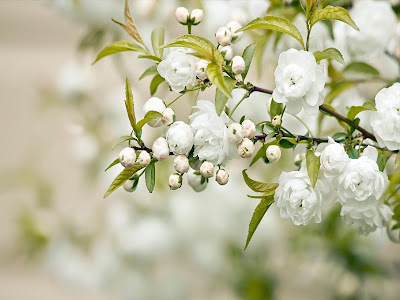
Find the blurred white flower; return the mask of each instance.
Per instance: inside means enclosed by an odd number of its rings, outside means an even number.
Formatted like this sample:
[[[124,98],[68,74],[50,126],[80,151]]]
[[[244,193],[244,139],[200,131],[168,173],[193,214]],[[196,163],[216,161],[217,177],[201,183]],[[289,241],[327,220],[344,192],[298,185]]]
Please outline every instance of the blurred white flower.
[[[331,137],[328,137],[329,142],[327,147],[321,152],[320,160],[321,164],[321,168],[324,172],[324,176],[330,177],[337,176],[343,172],[347,164],[350,159],[344,149],[343,145],[335,142]]]
[[[202,176],[198,174],[195,174],[196,171],[192,169],[191,168],[187,174],[188,185],[192,187],[194,191],[199,192],[204,191],[207,186],[207,181],[203,181],[202,178]]]
[[[180,154],[187,155],[193,147],[193,135],[192,128],[187,124],[182,121],[175,121],[169,128],[166,134],[166,138],[170,149],[176,156]]]
[[[82,63],[80,64],[75,61],[71,61],[62,67],[62,68],[57,75],[56,80],[56,84],[58,89],[66,96],[72,96],[88,91],[91,84],[91,81],[89,69],[84,67],[86,65]]]

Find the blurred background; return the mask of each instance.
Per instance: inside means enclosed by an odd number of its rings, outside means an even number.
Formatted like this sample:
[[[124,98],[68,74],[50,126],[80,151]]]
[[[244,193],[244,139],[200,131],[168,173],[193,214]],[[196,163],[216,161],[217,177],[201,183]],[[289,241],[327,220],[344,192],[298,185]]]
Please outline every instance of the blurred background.
[[[388,239],[385,231],[378,231],[367,237],[359,236],[355,229],[344,225],[339,215],[339,206],[333,205],[325,214],[322,223],[300,228],[280,218],[278,210],[273,205],[260,224],[247,251],[243,251],[249,221],[258,201],[247,197],[251,192],[241,179],[241,170],[248,167],[249,161],[233,162],[227,167],[230,177],[228,185],[222,187],[211,180],[205,192],[197,193],[185,184],[179,191],[169,191],[167,179],[172,170],[171,161],[163,161],[158,166],[156,191],[151,195],[147,191],[144,182],[140,182],[137,191],[131,194],[120,189],[104,201],[103,196],[111,181],[122,170],[118,165],[104,174],[104,169],[116,158],[122,146],[111,151],[114,140],[131,132],[124,105],[124,77],[130,77],[139,118],[143,116],[139,108],[150,96],[148,77],[139,81],[139,77],[149,65],[131,53],[117,54],[91,66],[98,51],[113,41],[130,38],[110,19],[123,20],[124,0],[1,0],[0,5],[0,87],[1,109],[0,129],[2,138],[0,162],[0,299],[51,299],[55,300],[80,299],[315,299],[400,299],[400,265],[399,246]],[[175,7],[184,5],[190,9],[204,8],[206,19],[193,31],[212,40],[216,29],[233,19],[243,24],[270,11],[302,24],[300,3],[290,1],[238,0],[225,1],[129,0],[131,12],[145,42],[149,43],[151,30],[158,26],[166,27],[166,41],[185,32],[185,28],[177,23],[174,16]],[[235,47],[235,53],[241,54],[244,47],[254,40],[258,42],[256,57],[247,80],[267,88],[273,88],[273,74],[279,52],[293,45],[290,39],[269,39],[257,34],[247,34]],[[262,181],[276,181],[280,170],[294,170],[293,160],[298,151],[285,150],[278,169],[260,161],[249,172],[252,178]],[[257,121],[265,120],[267,114],[267,95],[253,94],[244,104],[240,114]],[[336,100],[338,107],[349,97],[362,103],[372,97],[385,84],[377,83],[351,89]],[[377,57],[371,63],[387,71],[386,78],[392,80],[399,76],[397,63],[384,56],[385,67]],[[329,30],[321,25],[311,42],[314,49],[326,46],[334,41],[326,39]],[[192,101],[185,95],[175,107],[178,120],[186,120]],[[145,142],[149,145],[161,133],[144,127]],[[156,95],[167,102],[174,97],[163,84]],[[399,25],[390,45],[393,54],[399,53]],[[295,129],[299,134],[307,131],[288,118],[287,127]],[[214,100],[214,91],[202,92],[199,99]],[[236,89],[229,105],[234,105],[244,92]],[[353,4],[348,1],[333,1],[350,8]],[[325,133],[334,125],[325,119]],[[318,120],[314,119],[308,125],[316,129]],[[391,1],[392,8],[398,7],[397,1]]]

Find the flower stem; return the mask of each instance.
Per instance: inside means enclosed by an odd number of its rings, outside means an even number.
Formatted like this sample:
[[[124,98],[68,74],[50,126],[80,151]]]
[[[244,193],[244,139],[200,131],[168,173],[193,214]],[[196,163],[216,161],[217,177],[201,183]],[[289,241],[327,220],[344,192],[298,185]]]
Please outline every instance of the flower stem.
[[[233,114],[238,107],[245,99],[249,97],[250,93],[248,92],[249,93],[245,93],[241,100],[237,103],[230,113],[229,116],[229,118],[231,118]]]

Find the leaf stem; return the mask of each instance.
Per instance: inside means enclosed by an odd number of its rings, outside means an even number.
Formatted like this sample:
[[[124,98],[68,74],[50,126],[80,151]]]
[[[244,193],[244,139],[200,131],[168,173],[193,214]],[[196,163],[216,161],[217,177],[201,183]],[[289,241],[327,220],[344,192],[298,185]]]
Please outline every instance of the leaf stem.
[[[250,93],[248,92],[246,93],[245,93],[241,100],[237,103],[230,113],[229,116],[229,118],[231,118],[233,114],[238,107],[245,99],[249,97]]]

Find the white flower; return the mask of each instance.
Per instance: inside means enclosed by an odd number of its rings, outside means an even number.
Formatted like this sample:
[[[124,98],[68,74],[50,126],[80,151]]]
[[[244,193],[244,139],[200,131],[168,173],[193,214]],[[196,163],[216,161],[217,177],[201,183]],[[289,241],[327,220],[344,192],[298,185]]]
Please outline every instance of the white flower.
[[[171,190],[175,190],[180,188],[182,184],[182,176],[179,174],[171,174],[168,182]]]
[[[207,181],[203,179],[201,175],[197,175],[193,169],[190,169],[187,175],[188,184],[192,187],[194,191],[199,192],[203,191],[207,186]]]
[[[227,135],[228,133],[227,137],[229,142],[236,145],[240,143],[243,139],[244,135],[244,132],[242,126],[238,123],[233,123],[229,125]]]
[[[346,166],[350,159],[344,149],[343,145],[335,142],[331,137],[328,137],[329,142],[327,147],[321,152],[320,160],[321,164],[321,168],[324,172],[325,176],[329,177],[333,177],[341,174],[345,170]]]
[[[229,22],[226,27],[231,31],[232,35],[232,42],[238,42],[240,39],[243,33],[243,32],[234,33],[242,27],[240,23],[234,20]]]
[[[274,199],[280,209],[280,216],[283,218],[290,218],[295,225],[306,225],[313,220],[317,223],[321,223],[321,209],[325,206],[327,199],[323,194],[327,194],[329,191],[329,187],[322,181],[318,179],[314,189],[312,186],[308,175],[299,171],[294,171],[290,172],[282,172],[279,178],[279,185],[275,192]]]
[[[274,73],[276,86],[273,92],[273,99],[278,103],[286,103],[287,111],[292,114],[300,113],[302,106],[308,115],[315,115],[318,111],[319,107],[323,102],[325,94],[324,87],[325,83],[324,74],[319,68],[313,54],[302,50],[290,49],[281,53],[278,60],[278,65]]]
[[[207,78],[207,74],[206,73],[207,67],[209,63],[209,61],[203,59],[199,59],[196,63],[195,65],[195,69],[196,75],[200,80],[204,80]]]
[[[268,158],[269,162],[273,163],[279,161],[279,160],[281,156],[281,150],[279,146],[275,145],[269,145],[266,151],[266,157]]]
[[[236,75],[240,74],[244,72],[246,66],[245,63],[244,59],[240,56],[234,56],[232,60],[232,70],[235,75]]]
[[[179,92],[183,90],[188,84],[194,85],[196,81],[195,65],[196,61],[195,57],[187,54],[189,50],[182,48],[172,48],[171,52],[167,55],[165,59],[158,64],[157,70],[162,77],[168,82],[173,91]]]
[[[199,9],[195,9],[191,12],[190,17],[190,18],[193,23],[193,25],[198,25],[203,19],[203,10]]]
[[[243,158],[247,158],[251,157],[254,152],[254,147],[255,149],[253,142],[247,138],[244,138],[241,143],[237,146],[237,151],[239,155]]]
[[[227,137],[227,129],[225,124],[227,123],[229,119],[223,111],[220,116],[217,115],[214,104],[208,101],[202,100],[198,100],[196,108],[200,110],[190,115],[190,126],[192,127],[194,135],[194,146],[195,146],[193,155],[198,156],[200,160],[206,160],[216,165],[219,164],[223,164],[229,159],[236,157],[236,147],[228,142]]]
[[[156,159],[160,161],[166,159],[169,155],[170,150],[169,149],[168,144],[166,139],[162,137],[158,137],[154,142],[152,147],[153,155]]]
[[[188,19],[189,15],[189,14],[188,10],[184,7],[178,7],[175,12],[176,20],[177,18],[178,22],[184,25],[187,24]]]
[[[231,61],[233,57],[234,54],[233,49],[231,46],[224,46],[224,47],[220,45],[218,48],[218,49],[223,56],[225,61]]]
[[[255,124],[250,120],[244,120],[241,125],[242,125],[243,133],[244,137],[251,138],[253,138],[255,135],[256,127],[255,129]]]
[[[200,167],[200,172],[203,177],[208,178],[213,177],[214,175],[214,165],[212,163],[205,161],[204,161]]]
[[[229,176],[227,172],[225,170],[221,169],[217,171],[216,176],[216,180],[220,185],[224,185],[227,184],[228,180],[229,180]]]
[[[174,111],[170,108],[169,107],[165,109],[162,114],[163,115],[162,122],[163,124],[168,126],[174,122],[175,116]]]
[[[148,166],[151,160],[150,154],[146,151],[142,151],[139,155],[137,161],[141,167],[145,167]]]
[[[156,97],[151,97],[153,98],[148,99],[144,105],[143,108],[143,112],[145,116],[149,111],[154,111],[158,112],[162,114],[166,107],[165,106],[164,102],[160,99]],[[152,127],[158,127],[162,125],[163,124],[162,119],[161,117],[160,119],[158,119],[150,120],[147,124]]]
[[[123,166],[126,168],[132,168],[135,163],[136,159],[136,153],[134,149],[129,147],[126,147],[119,153],[119,157],[118,157],[121,164]]]
[[[379,145],[383,147],[385,146],[392,151],[400,148],[400,83],[394,83],[391,87],[382,89],[376,96],[375,100],[377,111],[370,112],[370,122]]]
[[[166,134],[166,138],[170,149],[176,156],[180,154],[187,155],[193,147],[193,135],[192,128],[187,124],[181,121],[177,121],[172,124],[169,128]]]
[[[174,167],[177,172],[182,174],[188,172],[189,168],[189,162],[188,158],[184,155],[178,155],[174,160]]]
[[[216,38],[219,44],[223,46],[225,46],[229,45],[232,39],[232,34],[230,30],[226,27],[221,27],[217,30],[216,34]]]

